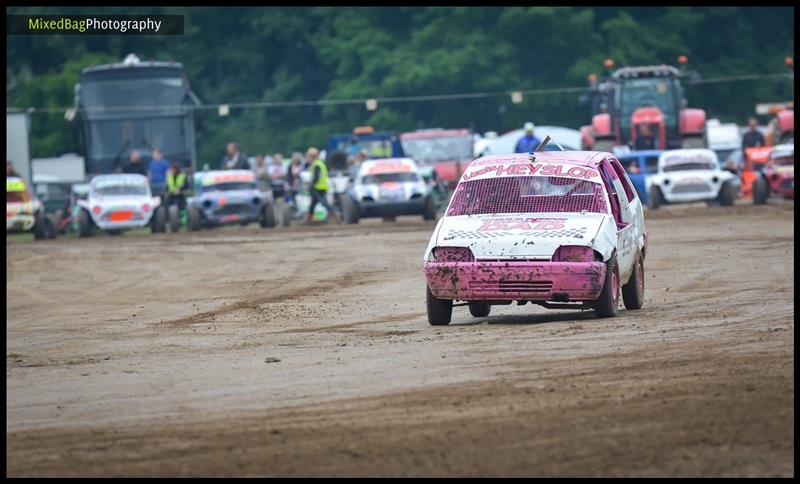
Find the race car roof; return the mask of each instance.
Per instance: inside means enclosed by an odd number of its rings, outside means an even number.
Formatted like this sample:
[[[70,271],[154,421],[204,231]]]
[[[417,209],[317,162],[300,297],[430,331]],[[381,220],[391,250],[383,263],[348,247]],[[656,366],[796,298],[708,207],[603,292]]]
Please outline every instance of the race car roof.
[[[410,158],[387,158],[383,159],[370,160],[362,162],[359,168],[359,175],[368,175],[392,173],[417,172],[418,168],[415,162]]]
[[[144,175],[138,174],[106,174],[104,175],[98,175],[92,178],[91,185],[103,184],[107,185],[115,183],[126,184],[144,184],[148,183],[148,179]]]
[[[599,163],[603,160],[608,153],[593,151],[543,151],[535,153],[535,158],[537,163],[545,162],[550,163],[567,163],[577,165],[592,167],[597,167]],[[492,155],[484,156],[473,161],[470,166],[481,164],[513,164],[529,161],[529,154],[525,153],[516,153],[518,154]]]
[[[419,131],[402,133],[400,137],[403,140],[420,139],[446,137],[468,136],[472,135],[469,129],[432,129],[430,130],[421,130]]]
[[[249,170],[213,170],[215,171],[201,172],[196,175],[196,178],[200,178],[203,186],[209,186],[223,183],[240,182],[253,182],[255,179],[254,173]]]
[[[662,152],[659,158],[659,164],[668,165],[678,163],[684,163],[693,161],[704,162],[718,162],[717,154],[713,150],[701,148],[695,149],[685,149],[669,150]]]

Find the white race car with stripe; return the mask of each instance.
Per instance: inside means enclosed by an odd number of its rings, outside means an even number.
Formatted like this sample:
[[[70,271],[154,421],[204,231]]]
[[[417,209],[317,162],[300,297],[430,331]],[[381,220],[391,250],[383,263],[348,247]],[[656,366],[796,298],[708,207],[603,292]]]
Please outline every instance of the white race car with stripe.
[[[151,226],[152,233],[165,232],[166,222],[166,214],[159,197],[152,196],[148,179],[141,174],[111,174],[95,176],[91,181],[87,199],[76,201],[80,209],[77,215],[78,237],[88,237],[96,230],[104,230],[115,236],[125,230]]]
[[[663,151],[659,156],[657,173],[650,175],[646,178],[650,208],[656,209],[665,204],[705,201],[717,201],[722,205],[732,205],[740,189],[740,182],[737,176],[730,172],[721,168],[716,153],[709,149],[679,149]]]
[[[642,204],[619,161],[611,153],[573,151],[569,152],[538,152],[532,160],[528,154],[486,156],[474,161],[461,177],[444,217],[439,221],[424,255],[424,272],[426,276],[428,320],[433,325],[449,324],[454,301],[465,301],[474,317],[486,317],[492,305],[530,302],[550,308],[593,308],[601,318],[616,315],[621,290],[626,309],[640,309],[644,296],[644,262],[647,245]]]

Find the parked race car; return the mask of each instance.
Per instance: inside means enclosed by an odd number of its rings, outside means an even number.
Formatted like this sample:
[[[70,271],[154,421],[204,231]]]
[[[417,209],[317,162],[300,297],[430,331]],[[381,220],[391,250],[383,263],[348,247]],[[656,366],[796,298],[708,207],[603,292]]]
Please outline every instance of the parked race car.
[[[76,203],[80,208],[75,215],[77,219],[77,230],[79,237],[88,237],[97,229],[105,231],[111,235],[119,235],[125,230],[150,227],[153,234],[166,231],[166,214],[159,197],[152,196],[148,180],[145,176],[137,174],[110,174],[96,176],[90,181],[89,193],[87,199],[77,199]]]
[[[422,215],[424,220],[434,220],[436,216],[436,207],[431,188],[424,180],[415,162],[409,158],[388,158],[384,159],[366,161],[362,163],[352,185],[347,192],[343,202],[344,219],[346,223],[355,224],[362,218],[381,217],[385,220],[394,220],[397,215]]]
[[[27,185],[21,177],[7,177],[7,233],[24,232],[32,231],[36,240],[52,239],[56,237],[56,222],[50,214],[46,214],[42,203],[38,198],[33,198]]]
[[[741,185],[739,178],[729,171],[722,169],[715,152],[709,149],[680,149],[661,152],[658,163],[658,172],[647,177],[649,208],[656,209],[665,204],[705,201],[710,202],[718,202],[722,205],[732,205],[738,196]]]
[[[769,196],[773,194],[780,196],[787,199],[794,199],[794,143],[774,146],[770,153],[769,160],[762,171],[757,171],[757,177],[753,184],[753,204],[765,204]]]
[[[249,170],[227,170],[225,171],[211,171],[196,173],[194,180],[194,196],[187,199],[189,230],[195,231],[207,227],[238,223],[242,225],[258,222],[263,227],[274,227],[276,223],[275,205],[271,191],[265,192],[258,188],[254,174]],[[288,226],[291,218],[288,205],[284,205],[285,213],[283,217],[284,224]]]
[[[626,309],[641,309],[644,296],[644,263],[647,247],[642,204],[618,160],[609,153],[579,151],[537,152],[532,161],[527,154],[487,156],[474,161],[462,176],[445,214],[438,222],[424,255],[428,322],[432,325],[450,324],[454,301],[464,301],[474,317],[486,317],[493,305],[530,302],[549,308],[594,309],[598,317],[611,317],[617,314],[620,291]]]

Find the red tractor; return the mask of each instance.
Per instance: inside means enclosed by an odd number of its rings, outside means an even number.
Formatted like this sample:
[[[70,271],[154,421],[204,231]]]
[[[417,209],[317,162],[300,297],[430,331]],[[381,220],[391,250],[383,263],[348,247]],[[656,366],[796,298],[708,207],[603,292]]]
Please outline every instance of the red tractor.
[[[706,119],[705,110],[686,108],[685,91],[680,82],[684,72],[672,66],[661,65],[657,66],[626,67],[617,69],[599,84],[594,75],[590,75],[590,92],[581,98],[581,104],[591,106],[592,124],[581,128],[582,149],[611,152],[614,146],[627,145],[633,150],[653,149],[706,148],[704,136]],[[607,69],[613,68],[613,61],[608,59],[605,65]],[[691,76],[693,80],[699,79],[699,74],[692,72]],[[680,56],[679,63],[685,64],[686,56]]]

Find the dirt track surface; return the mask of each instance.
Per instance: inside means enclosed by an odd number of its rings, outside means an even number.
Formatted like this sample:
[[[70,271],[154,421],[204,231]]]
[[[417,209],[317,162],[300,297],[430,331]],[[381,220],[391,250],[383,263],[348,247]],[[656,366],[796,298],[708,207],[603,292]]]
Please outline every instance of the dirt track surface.
[[[794,476],[794,205],[772,204],[767,206],[683,207],[645,214],[650,235],[644,308],[597,320],[591,311],[554,311],[531,305],[494,307],[489,318],[472,318],[465,307],[455,308],[451,326],[433,328],[426,323],[422,255],[434,224],[402,217],[394,225],[372,220],[358,226],[264,229],[235,227],[195,234],[108,237],[42,242],[7,242],[7,474],[15,476]]]

